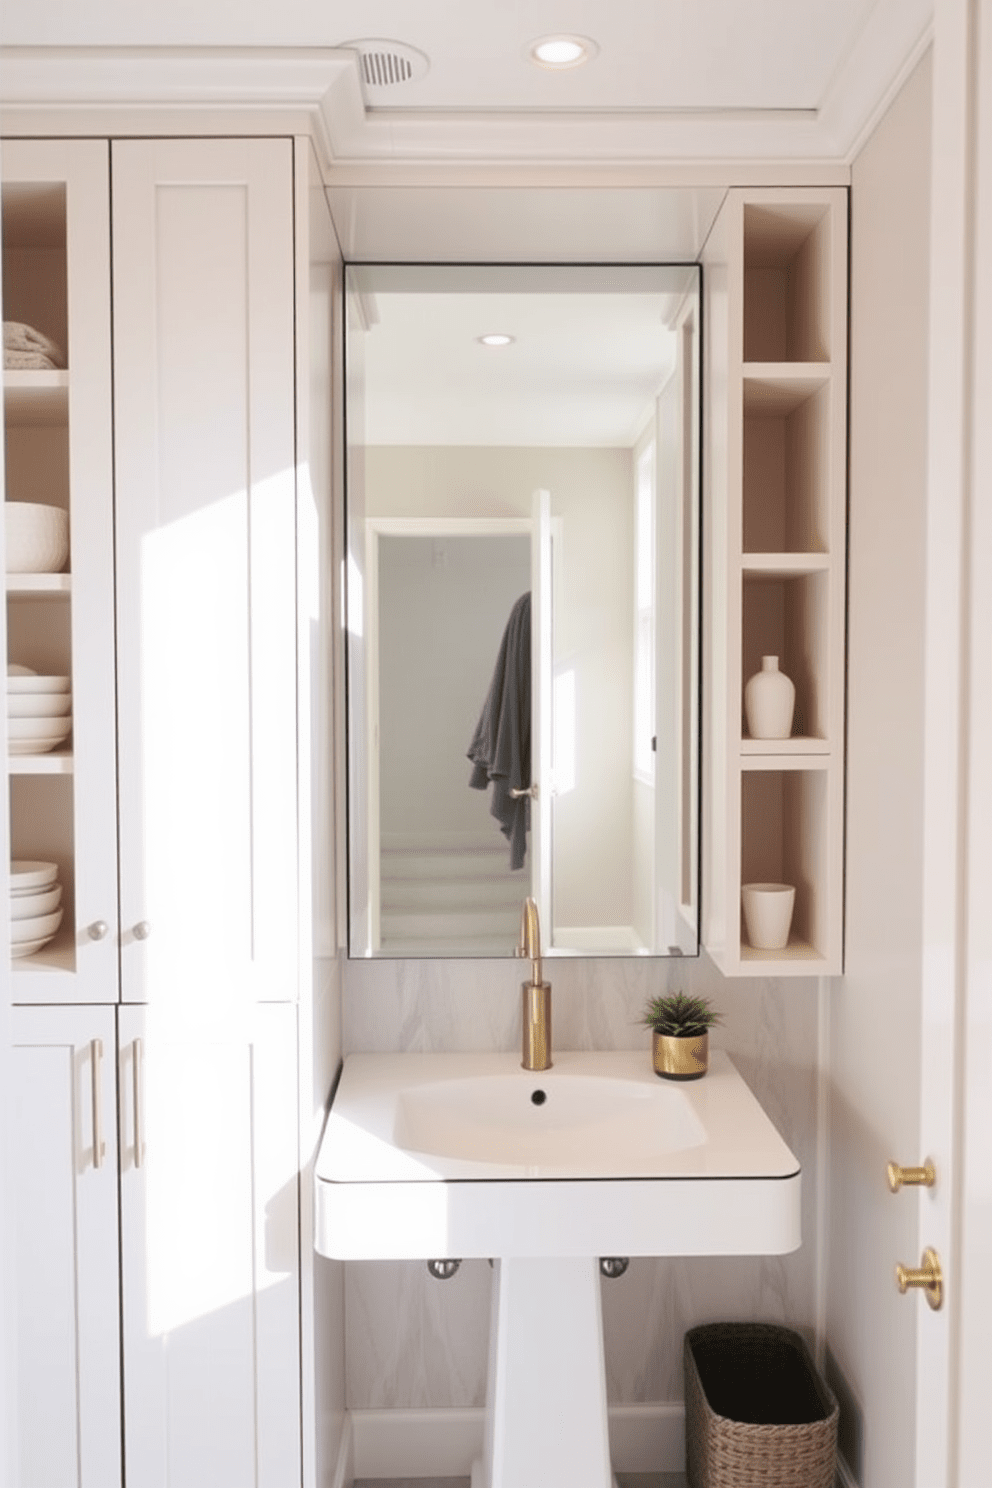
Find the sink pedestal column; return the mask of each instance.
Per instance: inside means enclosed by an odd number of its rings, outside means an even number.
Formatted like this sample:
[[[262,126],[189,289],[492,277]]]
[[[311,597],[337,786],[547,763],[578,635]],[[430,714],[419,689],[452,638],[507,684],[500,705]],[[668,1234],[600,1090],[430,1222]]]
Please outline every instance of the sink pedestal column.
[[[538,1259],[497,1259],[494,1269],[484,1456],[472,1466],[472,1488],[609,1488],[613,1481],[610,1461],[598,1258]]]

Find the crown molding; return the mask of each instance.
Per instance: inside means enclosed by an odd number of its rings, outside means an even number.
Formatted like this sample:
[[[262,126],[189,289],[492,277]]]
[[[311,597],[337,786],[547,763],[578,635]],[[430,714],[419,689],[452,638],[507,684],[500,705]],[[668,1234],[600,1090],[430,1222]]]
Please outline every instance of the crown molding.
[[[829,84],[818,112],[824,138],[832,140],[835,155],[849,163],[855,158],[932,41],[934,0],[878,0],[860,33]]]
[[[297,132],[301,120],[313,136],[326,178],[394,167],[457,172],[467,167],[529,171],[535,168],[686,171],[721,164],[735,173],[763,168],[846,166],[887,100],[927,45],[933,0],[878,0],[832,81],[821,107],[808,110],[622,110],[602,112],[400,110],[364,107],[357,54],[347,49],[277,48],[0,48],[0,102],[5,130],[22,134],[57,119],[74,133],[105,131],[117,117],[131,131],[163,132],[169,110],[195,114],[205,132],[221,132],[236,118],[240,129],[263,133],[279,127]]]

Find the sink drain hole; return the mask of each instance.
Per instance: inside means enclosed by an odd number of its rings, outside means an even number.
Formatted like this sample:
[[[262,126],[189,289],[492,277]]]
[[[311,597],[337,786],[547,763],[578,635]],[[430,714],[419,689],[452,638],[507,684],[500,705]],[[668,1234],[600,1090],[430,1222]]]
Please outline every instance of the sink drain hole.
[[[532,1103],[538,1106],[543,1105],[547,1099],[547,1093],[543,1090],[539,1089],[532,1092],[530,1099]]]

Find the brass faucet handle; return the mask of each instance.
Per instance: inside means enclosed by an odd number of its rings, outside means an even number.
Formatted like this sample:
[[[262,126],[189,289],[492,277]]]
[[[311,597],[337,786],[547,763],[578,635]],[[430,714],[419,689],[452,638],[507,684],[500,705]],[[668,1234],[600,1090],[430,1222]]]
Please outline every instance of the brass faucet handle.
[[[924,1290],[929,1306],[934,1310],[939,1310],[943,1302],[943,1277],[938,1254],[930,1247],[924,1250],[919,1268],[908,1268],[900,1263],[895,1266],[895,1279],[900,1294],[905,1294],[910,1287]]]
[[[902,1186],[918,1186],[933,1187],[936,1181],[935,1168],[931,1160],[927,1159],[922,1166],[904,1167],[893,1161],[888,1162],[886,1171],[888,1186],[893,1194],[898,1193]]]

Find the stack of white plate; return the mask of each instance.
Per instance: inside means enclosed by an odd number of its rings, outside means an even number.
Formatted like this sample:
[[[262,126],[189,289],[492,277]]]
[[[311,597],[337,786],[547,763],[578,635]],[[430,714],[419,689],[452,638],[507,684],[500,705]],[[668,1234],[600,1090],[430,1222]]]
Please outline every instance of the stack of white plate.
[[[54,937],[62,920],[64,911],[61,907],[62,887],[58,880],[58,867],[55,863],[27,860],[13,860],[11,864],[10,886],[12,956],[16,958],[30,955],[40,949]]]
[[[70,684],[68,676],[40,675],[25,667],[12,663],[8,668],[7,688],[8,698],[8,746],[10,755],[43,753],[53,749],[67,738],[72,729]]]

